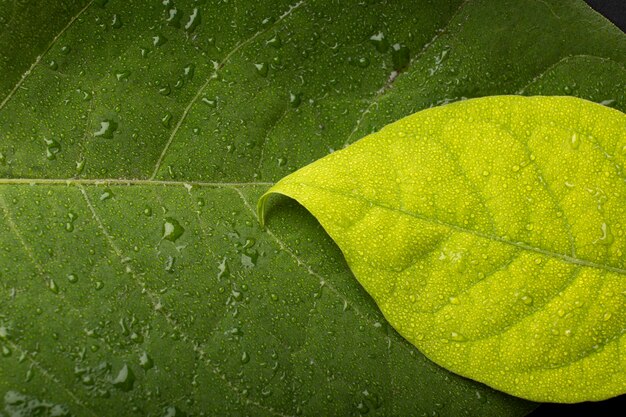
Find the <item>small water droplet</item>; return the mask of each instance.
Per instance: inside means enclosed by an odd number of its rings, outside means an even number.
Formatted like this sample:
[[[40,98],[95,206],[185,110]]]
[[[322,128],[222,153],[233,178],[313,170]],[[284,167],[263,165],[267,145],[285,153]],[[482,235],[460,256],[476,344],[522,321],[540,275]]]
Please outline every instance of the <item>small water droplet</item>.
[[[274,48],[279,48],[282,46],[282,42],[280,36],[277,34],[270,39],[266,41],[266,45],[270,46]]]
[[[147,352],[143,352],[140,356],[139,359],[139,363],[141,367],[145,370],[147,370],[151,369],[154,365],[153,359],[149,356]]]
[[[69,45],[65,45],[60,48],[61,53],[63,53],[65,55],[69,54],[70,50],[71,52],[71,47]]]
[[[113,28],[118,29],[122,27],[123,25],[122,21],[119,15],[117,14],[113,14],[112,18],[111,25]]]
[[[115,388],[125,392],[132,390],[135,380],[134,374],[127,364],[124,364],[118,373],[116,377],[112,380],[112,384]]]
[[[168,39],[164,36],[162,34],[158,34],[152,37],[153,43],[154,46],[159,47],[167,43]]]
[[[172,117],[173,117],[171,113],[169,112],[168,112],[161,118],[161,122],[164,127],[169,128],[171,124]]]
[[[188,32],[193,32],[196,28],[201,22],[201,16],[200,12],[198,8],[194,8],[191,13],[187,22],[184,27],[184,29]]]
[[[273,292],[270,296],[270,297],[272,301],[276,301],[278,300],[278,296],[275,294]]]
[[[97,291],[103,289],[104,287],[104,283],[101,281],[96,281],[95,284],[95,288]]]
[[[53,71],[58,69],[58,63],[56,61],[52,60],[48,63],[48,67]]]
[[[382,32],[378,32],[378,33],[373,35],[370,37],[370,41],[375,47],[378,52],[383,53],[387,52],[389,48],[389,44],[384,35]]]
[[[532,305],[533,303],[533,299],[531,296],[527,295],[523,295],[521,298],[522,302],[527,305]]]
[[[108,119],[104,119],[106,120],[101,121],[99,130],[98,130],[93,133],[94,137],[100,137],[108,139],[112,139],[114,132],[118,129],[118,125],[115,121]]]
[[[254,65],[258,74],[263,77],[265,77],[267,76],[269,67],[268,66],[266,63],[255,63]]]
[[[398,72],[402,71],[403,69],[407,67],[410,61],[410,52],[408,47],[401,44],[397,43],[392,46],[392,61],[394,70]]]
[[[457,332],[451,332],[450,335],[450,339],[457,342],[462,342],[466,341],[466,338],[461,334]]]
[[[105,201],[110,199],[115,196],[114,195],[110,188],[105,188],[99,197],[100,201]]]
[[[167,15],[166,22],[171,26],[178,28],[180,28],[181,25],[180,20],[181,22],[182,15],[179,10],[175,7],[173,7],[166,11]]]
[[[301,93],[297,93],[291,92],[289,94],[289,99],[291,107],[296,108],[301,104]]]
[[[163,225],[162,232],[162,239],[168,240],[174,242],[183,234],[185,230],[180,224],[177,220],[171,217],[166,217]]]
[[[55,279],[50,278],[48,281],[48,289],[52,292],[56,294],[60,293],[59,292],[59,288],[57,284],[54,280]]]
[[[2,352],[1,352],[3,357],[7,357],[11,356],[12,352],[7,346],[2,346]]]
[[[46,157],[48,160],[52,160],[56,159],[57,154],[59,154],[61,150],[61,146],[60,143],[53,139],[44,138],[44,142],[46,146]]]
[[[578,149],[580,145],[581,141],[580,138],[577,133],[574,133],[571,137],[571,139],[570,144],[572,149]]]
[[[129,70],[124,70],[120,71],[115,72],[115,76],[118,81],[125,81],[129,78],[130,74],[131,74]]]
[[[167,83],[165,84],[160,86],[158,89],[159,94],[163,95],[164,96],[168,96],[171,92],[171,88],[169,83]]]
[[[244,351],[242,354],[241,358],[241,362],[242,364],[246,364],[250,361],[250,357],[248,353]]]
[[[67,278],[70,283],[76,283],[78,280],[78,276],[76,274],[72,273],[71,273],[67,275]]]
[[[152,211],[151,207],[147,206],[146,206],[143,211],[143,214],[147,216],[151,216],[152,215]]]

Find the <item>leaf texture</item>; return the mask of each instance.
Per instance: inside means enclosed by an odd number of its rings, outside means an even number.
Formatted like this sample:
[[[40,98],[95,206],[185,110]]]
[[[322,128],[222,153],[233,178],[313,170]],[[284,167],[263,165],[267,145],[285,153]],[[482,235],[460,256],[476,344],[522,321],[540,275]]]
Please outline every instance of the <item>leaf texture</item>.
[[[32,0],[0,4],[0,414],[31,413],[38,407],[79,415],[359,415],[520,416],[535,406],[454,375],[432,364],[393,330],[352,276],[336,247],[301,207],[283,202],[284,218],[274,220],[265,234],[249,206],[279,178],[403,116],[438,103],[491,94],[572,94],[624,109],[624,35],[580,1],[299,1],[66,1]]]
[[[426,355],[445,368],[514,395],[536,401],[553,402],[576,402],[609,398],[626,392],[626,365],[620,353],[626,339],[626,282],[625,198],[626,114],[576,98],[496,96],[465,101],[420,112],[394,123],[352,145],[287,176],[270,189],[258,203],[261,218],[266,199],[274,192],[294,198],[311,211],[341,248],[355,276],[375,300],[391,324]]]

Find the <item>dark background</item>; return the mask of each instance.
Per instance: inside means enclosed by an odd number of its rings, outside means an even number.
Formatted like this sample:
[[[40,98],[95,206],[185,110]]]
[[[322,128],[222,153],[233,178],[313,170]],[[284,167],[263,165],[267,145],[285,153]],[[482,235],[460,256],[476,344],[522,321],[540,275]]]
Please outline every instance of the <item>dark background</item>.
[[[626,415],[626,394],[622,396],[598,403],[583,403],[571,405],[563,404],[543,404],[527,417],[579,416],[584,417],[588,416],[597,417],[619,417]],[[623,31],[626,32],[626,0],[585,0],[590,6],[610,20]]]
[[[585,0],[587,4],[610,20],[623,31],[626,31],[626,0]]]

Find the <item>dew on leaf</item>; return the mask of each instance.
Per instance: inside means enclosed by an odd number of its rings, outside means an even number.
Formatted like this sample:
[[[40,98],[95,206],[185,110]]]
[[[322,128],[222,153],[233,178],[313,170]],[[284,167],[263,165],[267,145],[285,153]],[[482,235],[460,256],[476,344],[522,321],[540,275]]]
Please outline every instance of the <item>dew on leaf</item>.
[[[100,126],[98,130],[93,133],[94,137],[100,137],[108,139],[112,139],[114,132],[118,129],[118,124],[114,121],[110,119],[105,119],[100,122]]]
[[[282,42],[280,36],[277,34],[270,39],[266,41],[266,45],[276,48],[280,48],[282,46]]]
[[[165,19],[168,24],[173,27],[179,28],[181,27],[181,23],[180,23],[182,16],[182,15],[179,10],[175,7],[172,7],[166,11],[167,15],[166,19]]]
[[[171,217],[166,217],[163,224],[162,231],[162,239],[167,240],[174,242],[183,234],[185,230],[179,222],[175,219]]]
[[[410,61],[410,52],[408,47],[401,44],[397,43],[392,46],[392,59],[393,67],[395,71],[399,72],[406,68]]]
[[[378,32],[378,33],[373,35],[370,37],[370,41],[375,47],[378,52],[383,53],[387,52],[389,48],[389,44],[384,35],[382,32]]]
[[[127,364],[124,364],[122,368],[119,371],[116,377],[111,382],[114,387],[119,390],[126,392],[132,390],[135,380],[134,374]]]
[[[122,21],[119,15],[117,14],[113,14],[111,22],[111,27],[118,29],[122,27],[123,25]]]
[[[267,76],[269,67],[268,66],[266,63],[255,63],[254,65],[256,69],[257,74],[258,74],[263,77],[265,77]]]
[[[115,196],[114,195],[111,189],[107,187],[107,188],[104,189],[99,198],[100,201],[105,201],[110,199]]]
[[[67,275],[67,278],[70,283],[76,283],[78,280],[78,276],[76,274],[72,273],[71,273]]]
[[[48,160],[52,160],[56,159],[57,154],[59,154],[61,150],[61,146],[59,142],[53,139],[44,138],[44,142],[46,146],[46,157]]]
[[[184,28],[187,32],[193,32],[201,22],[201,16],[200,12],[198,8],[194,8],[188,19],[188,20],[185,25]]]
[[[161,34],[158,34],[154,36],[153,35],[152,40],[153,46],[159,47],[163,45],[168,41],[166,37]]]

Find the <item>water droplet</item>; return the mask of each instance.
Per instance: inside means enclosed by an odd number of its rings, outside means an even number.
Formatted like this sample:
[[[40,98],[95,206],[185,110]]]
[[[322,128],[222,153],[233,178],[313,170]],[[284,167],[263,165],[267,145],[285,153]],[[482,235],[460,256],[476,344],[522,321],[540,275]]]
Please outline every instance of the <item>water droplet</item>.
[[[289,95],[289,99],[291,107],[296,108],[301,104],[301,93],[296,93],[290,92]]]
[[[146,206],[143,211],[143,214],[147,216],[151,216],[152,215],[152,211],[151,207]]]
[[[70,283],[76,283],[78,280],[78,276],[76,274],[72,273],[71,273],[67,275],[67,278]]]
[[[56,159],[56,155],[61,152],[61,147],[60,143],[53,139],[44,138],[44,142],[46,146],[46,157],[48,160],[52,160]]]
[[[71,47],[67,45],[65,45],[60,48],[61,53],[63,53],[65,55],[69,54],[70,50],[71,52]]]
[[[161,118],[161,122],[164,127],[169,128],[171,124],[172,116],[173,115],[169,112],[168,112]]]
[[[129,70],[123,70],[122,71],[118,71],[115,75],[117,80],[120,81],[126,81],[130,75],[131,74]]]
[[[143,352],[140,357],[139,359],[139,363],[142,368],[147,371],[147,370],[151,369],[154,365],[153,359],[149,356],[147,352]]]
[[[279,48],[282,46],[282,42],[280,36],[277,34],[270,39],[266,41],[266,45],[270,46],[274,48]]]
[[[605,223],[601,224],[602,236],[599,238],[599,242],[605,245],[611,245],[614,241],[614,237],[611,231],[609,226]]]
[[[370,41],[375,47],[378,52],[383,53],[387,52],[389,48],[389,44],[385,38],[384,34],[382,32],[378,32],[380,33],[375,34],[370,37]]]
[[[105,188],[99,197],[100,201],[105,201],[111,199],[114,195],[110,188]]]
[[[200,12],[198,8],[194,8],[191,13],[187,22],[184,27],[185,30],[189,32],[193,32],[197,26],[201,23],[201,17]]]
[[[212,107],[216,107],[216,100],[207,98],[208,97],[203,97],[201,101],[207,105],[207,106]]]
[[[104,287],[104,283],[101,281],[96,281],[95,284],[95,288],[96,290],[100,290]]]
[[[183,71],[184,77],[188,80],[192,80],[194,76],[195,70],[195,64],[191,63],[184,67]]]
[[[392,46],[392,61],[394,70],[398,72],[402,71],[403,69],[407,67],[410,61],[410,52],[408,47],[401,44],[397,43]]]
[[[170,273],[174,271],[174,265],[176,258],[171,256],[168,256],[165,263],[165,271]]]
[[[52,60],[48,63],[48,67],[53,71],[58,69],[58,63],[56,61]]]
[[[104,119],[106,120],[101,121],[99,130],[93,133],[94,137],[100,137],[108,139],[112,139],[114,132],[118,129],[118,125],[115,121],[108,119]]]
[[[168,10],[167,11],[167,15],[166,22],[171,26],[178,28],[180,28],[181,24],[180,22],[182,17],[182,15],[178,9],[175,7],[173,7]]]
[[[118,373],[116,377],[112,380],[112,384],[115,388],[125,392],[132,390],[134,383],[135,377],[132,371],[125,363]]]
[[[361,57],[356,61],[358,66],[362,68],[366,68],[369,66],[370,62],[369,58],[367,57]]]
[[[254,65],[258,74],[263,77],[265,77],[267,76],[269,67],[268,66],[266,63],[255,63]]]
[[[82,160],[76,161],[75,166],[75,173],[76,175],[80,175],[84,169],[86,161],[85,159],[80,159]]]
[[[450,335],[450,339],[457,342],[462,342],[466,341],[466,339],[462,334],[455,332],[451,332]]]
[[[581,141],[577,133],[574,133],[571,137],[571,139],[570,144],[572,149],[578,149]]]
[[[226,258],[224,257],[218,266],[218,271],[217,278],[218,280],[223,277],[222,276],[230,274],[229,273],[228,265],[226,262]]]
[[[59,293],[59,288],[57,284],[54,280],[55,279],[50,278],[47,283],[48,287],[49,290],[54,293],[57,294]]]
[[[2,352],[1,352],[3,357],[7,357],[11,356],[12,352],[7,346],[2,346]]]
[[[154,46],[159,47],[167,43],[168,39],[161,34],[158,34],[152,37],[153,43]]]
[[[272,293],[270,296],[271,300],[274,301],[278,301],[278,296],[276,294]]]
[[[248,353],[244,351],[242,354],[241,359],[241,363],[244,364],[248,363],[250,361],[250,357]]]
[[[527,305],[532,305],[533,303],[533,299],[531,296],[527,295],[523,295],[521,298],[522,302]]]
[[[185,230],[180,224],[177,220],[171,217],[166,217],[163,225],[162,232],[162,239],[168,240],[174,242],[183,234]]]
[[[613,315],[609,312],[608,312],[603,315],[603,320],[606,321],[610,320],[612,316]]]
[[[121,19],[118,14],[113,14],[112,18],[111,25],[113,28],[117,29],[121,28],[123,24]]]
[[[158,88],[158,93],[164,96],[168,96],[171,92],[171,88],[169,83],[166,83]]]

